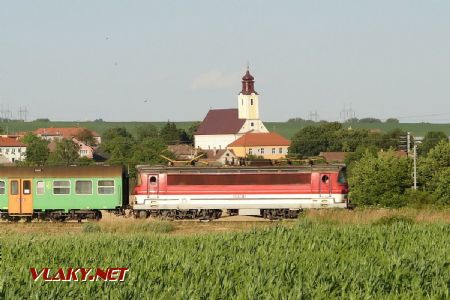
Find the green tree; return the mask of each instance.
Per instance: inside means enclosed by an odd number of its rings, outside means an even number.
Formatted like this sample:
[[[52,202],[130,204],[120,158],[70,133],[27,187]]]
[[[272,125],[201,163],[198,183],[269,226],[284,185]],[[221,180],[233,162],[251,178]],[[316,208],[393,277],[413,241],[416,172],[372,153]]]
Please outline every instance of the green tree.
[[[50,163],[57,165],[70,165],[75,163],[79,158],[79,147],[77,143],[70,139],[63,139],[56,142],[56,148],[55,152],[51,153],[50,158]]]
[[[353,202],[358,205],[378,205],[388,207],[398,207],[406,204],[406,200],[403,196],[406,190],[412,185],[411,172],[411,162],[406,158],[400,158],[396,157],[394,151],[390,150],[386,152],[379,152],[376,156],[367,151],[359,161],[355,162],[350,171],[349,178],[350,194]]]
[[[330,145],[327,151],[336,151],[353,152],[359,147],[363,146],[367,147],[375,144],[373,139],[375,138],[376,134],[370,132],[366,129],[340,129],[333,134],[330,138]]]
[[[75,162],[76,165],[84,166],[89,165],[93,165],[94,163],[95,162],[91,159],[87,157],[79,157]]]
[[[48,141],[42,139],[32,133],[28,133],[22,138],[22,142],[27,145],[26,156],[24,163],[24,165],[31,166],[40,166],[45,165],[49,157]]]
[[[130,162],[134,165],[141,164],[153,164],[168,163],[165,159],[160,156],[162,154],[167,157],[174,159],[175,157],[171,151],[167,150],[167,146],[164,141],[160,138],[146,138],[140,143],[135,144],[132,151],[133,154]]]
[[[87,145],[91,146],[95,145],[96,141],[92,132],[92,131],[89,130],[85,128],[81,128],[83,129],[80,129],[75,137],[78,141],[82,142]]]
[[[427,153],[429,154],[425,157],[420,157],[418,163],[418,182],[426,191],[433,192],[436,190],[439,179],[444,169],[450,167],[450,142],[442,141]]]
[[[135,142],[132,135],[124,128],[118,127],[114,127],[116,128],[111,128],[105,131],[102,138],[101,150],[111,155],[108,161],[122,162],[126,160],[126,155],[130,155],[129,154]]]
[[[335,122],[331,123],[325,123],[318,126],[314,125],[310,125],[302,128],[299,132],[295,134],[291,141],[291,145],[289,149],[290,154],[296,155],[309,156],[314,156],[318,155],[321,151],[327,151],[331,147],[333,150],[341,146],[336,146],[336,144],[333,144],[333,136],[337,131],[342,129],[342,124]]]
[[[438,204],[443,204],[447,205],[450,204],[450,167],[444,167],[439,171],[433,179],[435,182],[435,189],[433,193],[435,197],[437,205]]]
[[[397,128],[392,130],[391,130],[384,134],[383,134],[380,142],[379,147],[386,150],[391,148],[395,149],[399,149],[401,138],[407,136],[407,132],[401,129]]]
[[[159,135],[159,131],[157,127],[151,124],[146,124],[136,128],[137,141],[142,141],[146,138],[157,138]]]
[[[379,148],[373,145],[367,146],[362,145],[358,147],[355,151],[346,155],[344,163],[346,164],[348,170],[352,170],[350,169],[352,168],[354,163],[358,161],[368,152],[374,156],[376,156],[379,151]]]
[[[418,151],[420,155],[427,155],[429,151],[442,141],[448,141],[448,137],[447,136],[444,132],[440,131],[429,131],[431,132],[427,132],[418,148]]]
[[[387,119],[386,119],[385,123],[390,124],[399,124],[399,120],[395,118],[389,118]]]
[[[103,133],[102,138],[103,140],[107,141],[115,138],[118,137],[132,138],[132,134],[127,131],[126,128],[122,127],[112,127],[114,128],[110,128]]]
[[[180,143],[180,133],[176,126],[176,124],[168,121],[162,128],[160,132],[160,136],[164,142],[168,145],[171,145]]]
[[[365,118],[359,119],[359,123],[381,123],[381,120],[376,118],[368,117],[369,118]]]

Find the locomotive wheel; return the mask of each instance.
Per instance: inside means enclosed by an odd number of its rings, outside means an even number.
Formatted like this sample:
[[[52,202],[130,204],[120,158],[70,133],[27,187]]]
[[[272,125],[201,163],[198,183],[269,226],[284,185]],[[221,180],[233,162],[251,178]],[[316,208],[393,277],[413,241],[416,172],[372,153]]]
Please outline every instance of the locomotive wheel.
[[[137,216],[137,218],[142,219],[148,218],[146,217],[148,216],[147,211],[143,210],[139,210],[141,211],[138,211]]]
[[[102,215],[101,211],[96,211],[95,214],[95,221],[97,221],[97,222],[101,220],[102,219]]]
[[[174,210],[165,210],[161,211],[161,216],[163,220],[174,220],[176,216],[176,211]]]

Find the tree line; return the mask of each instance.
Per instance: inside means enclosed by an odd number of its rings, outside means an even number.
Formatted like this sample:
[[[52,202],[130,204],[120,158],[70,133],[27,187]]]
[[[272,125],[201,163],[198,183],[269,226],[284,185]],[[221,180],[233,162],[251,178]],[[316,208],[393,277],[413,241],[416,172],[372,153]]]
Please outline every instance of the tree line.
[[[177,128],[175,123],[171,122],[167,122],[161,129],[151,124],[143,125],[137,128],[134,135],[122,127],[117,127],[111,128],[105,131],[102,136],[102,144],[96,145],[92,133],[88,130],[81,130],[74,139],[96,148],[96,154],[99,160],[111,164],[120,164],[133,166],[139,164],[151,164],[164,163],[165,161],[159,154],[163,154],[168,157],[174,158],[173,154],[167,150],[167,145],[183,143],[193,144],[193,135],[200,123],[195,123],[187,130]],[[40,138],[32,133],[28,133],[21,141],[27,145],[26,158],[21,164],[27,166],[58,165],[83,165],[94,164],[93,160],[79,157],[79,145],[71,139],[63,139],[56,141],[54,151],[50,152],[49,146],[49,141]]]
[[[358,205],[397,207],[408,205],[445,205],[450,204],[450,145],[447,135],[442,132],[428,132],[418,146],[417,151],[417,189],[413,189],[413,158],[400,155],[397,150],[406,150],[407,140],[407,132],[399,129],[395,129],[386,133],[376,132],[365,129],[349,129],[338,123],[324,123],[315,126],[311,125],[303,128],[293,137],[289,153],[294,157],[316,156],[321,152],[330,151],[341,151],[348,152],[345,162],[347,167],[352,202]],[[412,137],[409,144],[414,145]]]

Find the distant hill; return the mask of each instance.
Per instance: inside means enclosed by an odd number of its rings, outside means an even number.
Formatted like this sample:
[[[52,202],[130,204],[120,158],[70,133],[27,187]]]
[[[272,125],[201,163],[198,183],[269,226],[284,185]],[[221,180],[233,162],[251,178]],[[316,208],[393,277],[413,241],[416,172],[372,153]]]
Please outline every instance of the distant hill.
[[[9,133],[25,131],[32,131],[38,128],[47,127],[84,127],[102,134],[106,129],[114,127],[124,127],[130,132],[135,133],[136,128],[145,124],[152,124],[161,128],[167,122],[76,122],[54,121],[47,122],[43,121],[24,122],[16,121],[9,122],[0,122],[0,127]],[[383,132],[398,128],[408,131],[417,136],[424,136],[427,131],[442,131],[450,136],[450,124],[411,123],[358,123],[350,125],[355,128],[378,129]],[[298,122],[264,122],[268,130],[276,132],[289,139],[302,128],[310,123]],[[178,128],[186,129],[195,122],[175,122]]]

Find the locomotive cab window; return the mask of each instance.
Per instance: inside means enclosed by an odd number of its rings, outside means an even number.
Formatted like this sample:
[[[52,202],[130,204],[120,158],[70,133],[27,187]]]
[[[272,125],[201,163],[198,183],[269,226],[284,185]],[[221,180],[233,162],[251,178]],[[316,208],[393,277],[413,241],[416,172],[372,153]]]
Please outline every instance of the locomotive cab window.
[[[43,181],[37,181],[36,186],[36,194],[39,195],[43,195],[45,191],[45,185]]]
[[[114,180],[99,180],[98,183],[98,194],[114,194]]]
[[[157,180],[156,176],[151,176],[149,180],[151,186],[152,185],[156,185],[157,181]]]
[[[341,184],[345,184],[347,182],[346,175],[346,170],[344,169],[340,171],[338,175],[338,182]]]
[[[24,180],[22,186],[22,193],[25,195],[30,195],[31,193],[31,181],[29,180]]]
[[[88,195],[92,194],[92,181],[86,180],[77,180],[75,184],[75,193],[81,195]]]
[[[5,181],[0,181],[0,194],[5,194]]]
[[[53,181],[53,194],[58,195],[63,195],[70,194],[70,181],[64,181],[61,180],[57,181]]]

